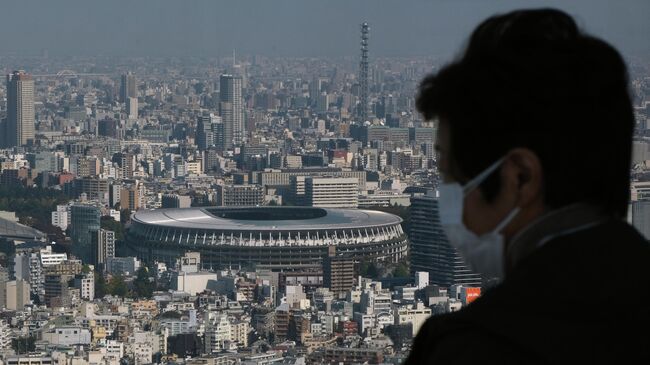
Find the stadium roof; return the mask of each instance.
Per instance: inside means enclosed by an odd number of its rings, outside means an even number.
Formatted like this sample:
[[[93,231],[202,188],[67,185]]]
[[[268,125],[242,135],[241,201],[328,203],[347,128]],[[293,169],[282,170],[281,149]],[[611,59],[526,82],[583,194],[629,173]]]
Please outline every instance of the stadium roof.
[[[401,223],[402,219],[395,215],[378,211],[351,209],[329,209],[309,207],[209,207],[207,208],[180,208],[172,209],[140,210],[132,217],[134,221],[149,225],[155,225],[167,227],[198,229],[213,229],[229,231],[307,231],[323,229],[353,229],[367,227],[374,227],[391,226]]]
[[[43,239],[47,237],[44,233],[35,229],[4,218],[0,218],[0,238],[6,238],[12,240],[38,240]]]

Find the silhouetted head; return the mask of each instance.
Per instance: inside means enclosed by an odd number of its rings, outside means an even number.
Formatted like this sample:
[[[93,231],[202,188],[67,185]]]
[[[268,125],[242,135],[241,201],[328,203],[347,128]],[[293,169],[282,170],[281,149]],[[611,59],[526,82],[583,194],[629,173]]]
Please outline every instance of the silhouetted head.
[[[581,32],[572,18],[564,12],[552,9],[516,11],[488,18],[474,30],[464,52],[459,58],[423,80],[417,100],[417,106],[426,119],[438,119],[439,166],[444,180],[465,183],[502,157],[505,161],[479,188],[465,198],[465,225],[478,234],[489,231],[517,205],[522,213],[503,231],[507,238],[543,212],[579,202],[591,203],[618,217],[625,217],[628,205],[631,148],[634,119],[625,64],[620,54],[606,42]]]

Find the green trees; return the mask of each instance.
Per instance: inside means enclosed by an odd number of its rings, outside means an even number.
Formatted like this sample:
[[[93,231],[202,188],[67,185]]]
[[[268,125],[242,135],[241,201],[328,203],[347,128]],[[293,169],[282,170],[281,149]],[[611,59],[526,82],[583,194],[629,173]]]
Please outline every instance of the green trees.
[[[375,279],[379,278],[379,272],[378,268],[375,264],[375,263],[368,261],[364,261],[360,263],[359,272],[359,274],[364,277]]]
[[[120,220],[122,224],[126,224],[130,220],[131,212],[129,209],[122,209],[120,212]]]
[[[137,272],[135,277],[131,283],[127,283],[123,275],[119,274],[115,274],[107,281],[105,276],[98,272],[95,273],[95,297],[101,298],[108,294],[116,296],[148,299],[152,297],[156,284],[151,278],[147,267],[141,267]]]
[[[103,298],[107,293],[108,295],[108,289],[106,280],[103,274],[96,272],[95,275],[95,297],[99,298]]]
[[[134,281],[134,293],[136,297],[141,298],[151,298],[153,293],[154,287],[153,283],[151,283],[148,271],[146,267],[142,267],[137,271],[137,275]]]
[[[408,265],[404,262],[400,262],[395,268],[393,271],[393,277],[398,277],[402,278],[405,277],[409,277],[410,274],[408,269]]]
[[[21,223],[33,226],[39,225],[43,227],[50,225],[51,217],[51,212],[55,210],[57,205],[66,203],[70,199],[58,190],[33,187],[28,188],[21,186],[0,185],[0,210],[13,211],[19,218]]]
[[[108,292],[113,295],[121,297],[126,297],[128,293],[128,287],[122,275],[118,274],[113,276],[110,281],[108,285]]]
[[[124,227],[122,223],[116,221],[110,216],[102,216],[100,223],[102,229],[109,230],[115,232],[115,239],[119,241],[123,240],[124,234]]]

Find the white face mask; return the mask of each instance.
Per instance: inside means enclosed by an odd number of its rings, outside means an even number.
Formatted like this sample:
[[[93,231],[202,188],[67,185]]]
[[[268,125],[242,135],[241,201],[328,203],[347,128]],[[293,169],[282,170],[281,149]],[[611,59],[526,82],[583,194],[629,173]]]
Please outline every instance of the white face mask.
[[[502,278],[504,267],[504,238],[500,231],[509,224],[519,211],[519,207],[514,208],[491,232],[479,236],[467,228],[463,222],[464,197],[483,182],[490,174],[502,164],[504,158],[501,158],[473,179],[463,186],[458,183],[446,183],[439,186],[439,196],[438,200],[440,221],[450,243],[474,272],[482,273],[488,278]]]

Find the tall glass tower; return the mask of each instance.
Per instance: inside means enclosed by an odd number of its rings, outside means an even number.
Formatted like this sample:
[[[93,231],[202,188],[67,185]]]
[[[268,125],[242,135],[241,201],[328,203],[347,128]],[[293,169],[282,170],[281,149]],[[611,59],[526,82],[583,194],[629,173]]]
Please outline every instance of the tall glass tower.
[[[447,240],[439,221],[438,204],[434,191],[430,190],[425,196],[411,198],[410,245],[410,268],[412,273],[419,271],[425,271],[429,273],[429,283],[447,287],[456,284],[468,286],[482,286],[482,276],[471,271]]]

